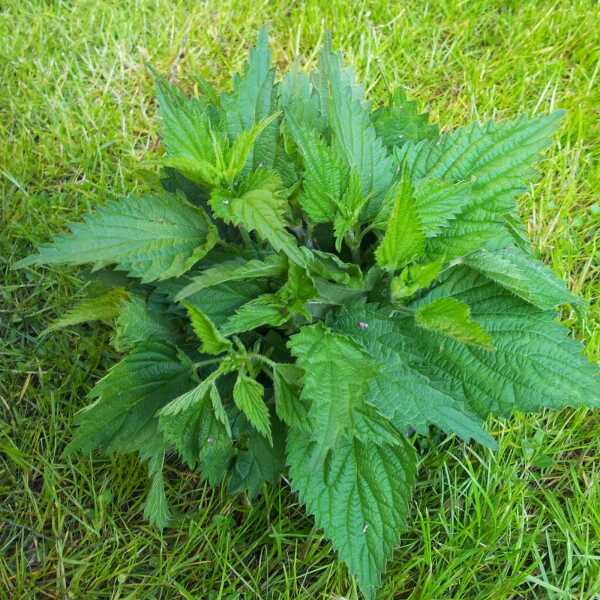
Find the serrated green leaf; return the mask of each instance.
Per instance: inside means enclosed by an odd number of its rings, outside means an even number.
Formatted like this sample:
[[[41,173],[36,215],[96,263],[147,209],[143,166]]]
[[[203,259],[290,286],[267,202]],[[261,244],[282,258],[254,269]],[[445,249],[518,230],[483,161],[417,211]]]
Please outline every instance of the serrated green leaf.
[[[340,253],[342,246],[342,242],[347,234],[353,230],[359,222],[361,211],[367,199],[362,193],[359,177],[355,170],[351,170],[348,179],[348,183],[340,200],[337,207],[338,211],[334,221],[334,233],[336,241],[336,250]]]
[[[527,229],[520,216],[517,209],[504,217],[504,224],[508,231],[512,239],[512,243],[520,250],[529,254],[531,253],[531,242],[528,237]]]
[[[397,445],[374,445],[355,438],[340,438],[325,461],[319,459],[319,446],[304,433],[293,429],[288,433],[287,457],[292,485],[309,512],[314,515],[316,524],[321,528],[351,572],[355,576],[364,595],[372,599],[381,580],[381,575],[407,521],[412,490],[415,483],[416,457],[411,445],[401,436]]]
[[[301,386],[303,371],[294,365],[278,363],[273,370],[273,384],[276,412],[279,418],[290,427],[294,427],[306,430],[310,430],[308,418],[308,410],[304,402],[301,398]]]
[[[251,232],[256,231],[259,236],[270,244],[275,251],[282,251],[294,262],[300,265],[304,265],[305,259],[303,254],[299,249],[295,239],[286,229],[284,214],[286,207],[285,201],[279,192],[267,188],[251,189],[236,199],[226,195],[212,194],[210,202],[215,214],[226,221]]]
[[[296,143],[300,148],[304,161],[304,173],[302,193],[298,199],[303,210],[314,223],[320,223],[333,222],[337,213],[338,207],[346,186],[349,170],[342,157],[332,148],[319,138],[315,132],[306,129],[304,125],[295,121],[294,117],[289,115],[287,121],[288,126]]]
[[[277,118],[279,114],[272,114],[253,125],[250,129],[243,130],[236,138],[227,153],[227,166],[224,175],[226,181],[232,183],[241,172],[248,161],[258,138],[266,128],[268,128]]]
[[[494,350],[492,340],[489,334],[479,323],[472,319],[469,305],[454,298],[440,298],[428,304],[421,304],[415,313],[415,320],[419,326],[455,339],[463,343],[480,347],[490,351]]]
[[[422,329],[417,332],[408,319],[402,321],[407,336],[411,336],[415,349],[426,357],[429,370],[443,376],[453,391],[462,394],[476,413],[486,416],[491,413],[504,416],[514,411],[530,412],[544,407],[557,408],[568,406],[600,406],[600,382],[597,369],[582,356],[580,344],[568,336],[568,331],[557,323],[553,312],[543,311],[525,302],[478,273],[467,268],[460,268],[453,271],[445,280],[411,306],[416,309],[422,304],[444,297],[452,297],[469,304],[473,317],[490,333],[496,352],[491,352],[464,344]]]
[[[273,434],[273,440],[270,444],[264,437],[253,429],[248,430],[246,448],[238,453],[232,469],[228,492],[233,493],[244,491],[252,498],[258,494],[263,483],[276,484],[285,466],[285,430],[277,418],[273,418],[271,427]]]
[[[399,89],[394,92],[390,106],[378,110],[374,115],[374,125],[378,135],[389,149],[401,145],[407,141],[417,142],[426,139],[435,139],[438,134],[438,127],[428,123],[428,117],[427,113],[419,114],[416,102],[407,100],[405,93]]]
[[[194,293],[186,298],[186,302],[190,303],[207,315],[217,327],[221,327],[241,306],[266,293],[271,289],[268,282],[259,280],[249,280],[237,281],[233,280],[206,288]],[[172,299],[191,281],[184,277],[179,279],[160,283],[158,289]]]
[[[352,288],[358,288],[362,286],[363,278],[361,270],[359,266],[351,263],[347,263],[341,260],[337,255],[330,253],[304,247],[302,249],[305,255],[309,270],[312,274]]]
[[[145,282],[176,277],[186,272],[212,248],[217,241],[216,230],[202,209],[193,206],[179,196],[167,194],[140,197],[130,196],[100,208],[95,213],[89,214],[84,222],[70,225],[71,233],[57,237],[49,244],[40,246],[39,253],[20,261],[16,266],[65,264],[78,265],[88,263],[108,265],[112,264]]]
[[[271,433],[270,417],[268,408],[264,401],[264,388],[260,383],[250,377],[240,373],[237,378],[233,391],[233,397],[235,404],[256,430],[268,440],[271,445],[273,444]]]
[[[277,278],[282,276],[286,269],[286,261],[284,257],[277,255],[271,255],[262,260],[253,259],[249,261],[238,259],[222,263],[204,270],[201,274],[192,278],[190,283],[183,288],[175,297],[178,302],[202,290],[225,282],[261,278]]]
[[[106,452],[131,452],[141,450],[153,443],[158,434],[156,412],[192,385],[190,366],[181,362],[175,348],[161,342],[152,341],[141,344],[112,368],[104,378],[99,381],[88,395],[96,401],[78,414],[76,419],[78,426],[74,437],[66,449],[69,454],[75,451],[88,452],[96,448]]]
[[[256,46],[251,50],[249,59],[245,67],[243,75],[234,77],[232,93],[221,96],[221,103],[224,115],[227,132],[232,141],[238,139],[244,130],[249,130],[258,122],[268,117],[275,111],[274,72],[271,66],[271,53],[268,46],[268,37],[267,30],[264,26],[260,31]],[[273,167],[275,158],[278,135],[278,125],[276,121],[270,124],[258,137],[247,161],[248,171],[261,167],[269,169]]]
[[[361,87],[355,84],[351,69],[342,69],[339,56],[333,53],[329,43],[326,43],[320,55],[319,71],[321,103],[325,109],[335,141],[344,155],[349,166],[357,172],[360,181],[362,194],[368,200],[363,213],[363,219],[368,220],[379,212],[384,195],[392,183],[393,171],[393,164],[382,142],[377,136],[375,128],[371,123],[368,106],[364,101]]]
[[[425,236],[423,232],[423,226],[419,218],[414,201],[410,180],[405,176],[396,189],[394,203],[386,227],[383,239],[377,248],[375,256],[378,264],[382,267],[392,272],[400,268],[423,252],[425,244]]]
[[[218,148],[224,141],[219,139],[211,127],[207,106],[199,98],[188,99],[174,86],[160,76],[156,76],[157,96],[161,121],[161,136],[167,150],[166,164],[176,169],[193,181],[204,184],[213,185],[219,181],[219,170],[216,164]]]
[[[144,341],[153,340],[165,342],[177,343],[180,337],[172,318],[163,312],[160,305],[152,306],[149,301],[137,295],[131,295],[128,301],[124,302],[116,322],[113,343],[116,349],[121,352],[125,351]]]
[[[125,300],[129,297],[126,290],[122,288],[114,288],[94,297],[82,300],[61,317],[52,323],[41,335],[44,335],[62,328],[87,322],[96,321],[109,321],[117,317]]]
[[[411,335],[405,331],[404,320],[395,318],[392,310],[380,308],[369,303],[341,310],[331,322],[331,327],[354,337],[371,356],[381,364],[381,371],[369,383],[367,399],[380,413],[390,419],[399,431],[407,431],[411,428],[423,435],[427,435],[429,423],[435,425],[447,433],[454,433],[467,441],[472,439],[491,448],[497,447],[495,441],[483,428],[483,422],[470,408],[466,400],[442,379],[429,371],[427,355],[418,350]]]
[[[432,255],[445,255],[448,259],[468,254],[479,249],[491,239],[497,239],[499,243],[512,243],[504,224],[506,216],[514,212],[516,196],[526,191],[526,184],[536,176],[532,165],[541,152],[549,143],[560,122],[563,112],[557,111],[549,115],[533,118],[522,117],[503,123],[474,124],[440,136],[437,140],[428,140],[415,144],[407,142],[396,156],[398,161],[407,167],[413,178],[433,177],[455,182],[471,182],[471,200],[437,237],[431,240],[428,250]]]
[[[429,287],[440,273],[444,265],[445,257],[441,257],[433,261],[408,266],[397,276],[393,278],[390,284],[390,289],[391,297],[394,301],[414,295],[418,290]]]
[[[426,238],[436,237],[471,201],[471,185],[465,182],[453,183],[429,177],[418,181],[414,185],[414,200],[417,213]]]
[[[291,262],[288,269],[288,278],[286,284],[275,294],[282,306],[282,314],[291,317],[298,315],[310,320],[313,317],[307,307],[307,303],[316,299],[318,295],[313,278],[310,274],[307,269],[298,266]]]
[[[283,325],[289,318],[286,308],[286,306],[277,294],[266,294],[254,299],[240,307],[235,314],[228,319],[222,326],[222,331],[224,335],[228,336],[252,330],[265,325],[276,326]]]
[[[304,372],[304,377],[301,401],[309,407],[309,420],[313,438],[317,443],[323,456],[344,436],[357,435],[375,444],[384,442],[388,436],[387,427],[383,420],[365,400],[366,391],[370,380],[378,374],[379,366],[357,343],[347,336],[331,331],[321,323],[303,327],[299,332],[291,337],[288,345],[292,353],[297,359],[296,363]],[[377,436],[372,434],[377,430]]]
[[[202,405],[216,380],[221,374],[219,370],[212,372],[209,376],[202,381],[195,387],[186,391],[172,400],[161,408],[159,415],[165,417],[179,414],[188,411],[188,409]]]
[[[319,137],[316,131],[310,129],[303,123],[297,121],[293,115],[289,113],[287,123],[293,138],[300,149],[304,160],[304,173],[302,193],[298,199],[303,210],[314,223],[333,222],[336,239],[336,246],[339,252],[342,239],[348,230],[358,223],[361,211],[368,198],[363,195],[359,174],[356,169],[350,169],[342,154],[336,146],[329,146]]]
[[[194,331],[201,342],[201,346],[200,351],[203,353],[217,355],[227,351],[231,346],[231,342],[222,335],[211,320],[201,311],[193,305],[188,303],[183,303],[190,319]]]
[[[216,438],[212,436],[207,439],[207,443],[201,451],[199,461],[200,470],[204,480],[208,481],[210,485],[215,486],[221,483],[229,471],[232,460],[236,454],[231,441],[227,438],[222,437]]]
[[[295,162],[286,154],[282,151],[278,151],[273,169],[281,181],[284,189],[284,195],[289,196],[298,187],[300,179],[300,170]]]
[[[491,251],[483,249],[466,257],[464,261],[466,265],[479,272],[515,294],[524,300],[542,309],[550,309],[561,304],[581,304],[582,301],[570,292],[563,281],[541,262],[531,255],[526,253],[515,246],[510,246],[499,250]]]
[[[194,79],[196,82],[201,93],[205,98],[213,107],[218,108],[220,107],[220,99],[219,95],[215,89],[203,76],[199,74],[195,74]]]
[[[147,498],[144,507],[144,516],[149,522],[162,529],[168,526],[172,518],[172,514],[170,510],[165,492],[163,474],[164,450],[150,457],[148,464],[148,468],[151,479],[151,483]]]
[[[315,277],[314,280],[315,286],[318,293],[318,302],[323,304],[342,305],[351,304],[357,302],[366,295],[367,291],[362,288],[356,288],[330,282],[323,278]]]
[[[281,199],[270,191],[258,189],[248,192],[241,198],[232,200],[231,205],[232,222],[238,226],[244,227],[250,231],[256,231],[260,237],[269,243],[274,250],[284,252],[291,260],[300,265],[304,265],[304,256],[300,251],[294,237],[286,231],[286,223],[283,215],[285,206]]]
[[[292,298],[304,301],[308,300],[314,296],[315,292],[313,282],[307,270],[292,263],[290,263],[288,269],[288,277],[281,293]]]
[[[211,398],[212,383],[194,389],[195,400],[177,412],[161,412],[159,417],[160,429],[168,443],[174,446],[181,457],[190,468],[194,468],[199,464],[204,477],[213,485],[217,484],[225,474],[229,463],[233,455],[233,448],[231,440],[226,428],[215,415]]]
[[[524,184],[535,174],[531,164],[538,158],[539,154],[550,142],[565,112],[559,110],[549,115],[530,118],[523,116],[511,121],[500,123],[489,122],[483,125],[476,123],[442,135],[436,140],[431,140],[408,146],[404,156],[412,176],[420,178],[427,176],[455,181],[468,181],[472,176],[475,180],[474,191],[491,199],[508,198],[513,199],[518,192],[525,191]],[[512,208],[512,202],[508,202],[505,208]]]
[[[323,131],[325,125],[320,110],[318,96],[311,81],[309,76],[301,70],[297,62],[295,62],[286,74],[279,87],[280,102],[287,117],[286,121],[289,125],[290,115],[296,123],[301,123],[304,130],[313,130],[317,132]],[[295,140],[297,144],[299,140]]]
[[[231,428],[228,415],[222,401],[220,393],[215,383],[212,384],[209,393],[214,414],[216,418],[224,427],[230,439],[232,436]]]

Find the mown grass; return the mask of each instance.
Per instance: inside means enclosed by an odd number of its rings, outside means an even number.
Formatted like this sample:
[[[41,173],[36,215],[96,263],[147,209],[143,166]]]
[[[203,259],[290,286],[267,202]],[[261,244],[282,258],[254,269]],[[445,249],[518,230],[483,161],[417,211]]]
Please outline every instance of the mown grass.
[[[79,326],[38,340],[38,334],[71,304],[78,287],[76,272],[63,269],[12,271],[12,264],[81,213],[111,197],[146,188],[142,170],[158,151],[152,83],[144,64],[148,61],[192,90],[195,73],[222,85],[242,63],[262,21],[270,23],[276,63],[285,67],[298,53],[312,61],[325,29],[333,30],[335,43],[356,66],[378,100],[400,84],[446,128],[473,120],[566,108],[569,116],[542,167],[543,177],[522,200],[523,216],[539,254],[593,306],[587,315],[563,314],[593,360],[600,359],[598,231],[600,219],[600,4],[591,1],[352,2],[279,2],[221,0],[217,2],[5,0],[0,6],[0,407],[0,599],[69,598],[299,599],[357,597],[347,573],[284,484],[250,505],[244,497],[231,498],[202,484],[198,476],[174,462],[169,467],[170,495],[180,517],[175,527],[160,534],[142,521],[146,471],[134,458],[63,458],[61,453],[70,436],[72,415],[85,403],[85,392],[115,359],[102,326]],[[600,597],[600,420],[597,411],[565,411],[489,423],[501,446],[497,454],[435,434],[421,442],[420,472],[410,525],[391,563],[380,597],[441,600],[526,598],[591,599]]]

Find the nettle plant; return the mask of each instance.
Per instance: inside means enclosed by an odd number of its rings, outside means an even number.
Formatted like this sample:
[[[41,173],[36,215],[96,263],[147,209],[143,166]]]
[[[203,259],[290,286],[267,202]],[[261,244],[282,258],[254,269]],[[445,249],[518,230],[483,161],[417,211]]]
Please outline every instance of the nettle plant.
[[[164,154],[161,192],[107,203],[20,265],[91,264],[107,291],[80,304],[56,324],[68,325],[94,318],[114,321],[114,346],[126,355],[91,390],[92,403],[78,415],[78,428],[67,451],[137,452],[148,463],[151,480],[145,516],[163,528],[171,519],[163,482],[163,462],[172,452],[214,486],[224,481],[232,493],[258,494],[264,482],[276,483],[286,469],[292,486],[369,598],[373,596],[409,513],[417,463],[413,440],[433,427],[494,449],[495,441],[483,428],[486,416],[569,406],[599,406],[600,395],[596,369],[583,358],[581,348],[555,320],[557,305],[582,303],[533,255],[517,214],[515,200],[535,174],[532,165],[559,126],[561,112],[499,123],[476,124],[442,134],[398,91],[388,105],[372,112],[355,77],[326,42],[316,72],[308,76],[295,65],[277,84],[264,29],[241,76],[235,76],[231,92],[219,93],[200,80],[198,96],[190,99],[160,76],[157,83]]]

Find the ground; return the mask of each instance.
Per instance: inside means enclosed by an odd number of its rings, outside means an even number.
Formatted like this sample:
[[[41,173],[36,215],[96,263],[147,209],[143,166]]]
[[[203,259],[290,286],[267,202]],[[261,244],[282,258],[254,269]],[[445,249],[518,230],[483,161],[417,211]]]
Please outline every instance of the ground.
[[[357,598],[345,568],[284,484],[253,503],[209,488],[174,461],[168,468],[169,492],[181,519],[162,535],[143,522],[142,509],[147,474],[134,458],[63,458],[62,452],[71,435],[72,415],[85,404],[85,392],[115,359],[104,326],[77,326],[39,339],[39,333],[74,302],[78,287],[77,271],[65,269],[12,270],[11,265],[88,209],[125,193],[145,188],[158,151],[156,111],[148,62],[191,91],[196,73],[217,84],[227,84],[244,59],[261,23],[270,23],[275,62],[283,68],[298,54],[311,64],[326,29],[332,30],[335,44],[357,68],[377,102],[399,84],[446,129],[477,119],[504,118],[565,108],[569,115],[541,167],[542,178],[522,200],[522,211],[537,253],[592,306],[585,316],[566,311],[562,315],[593,361],[600,359],[599,263],[600,181],[600,5],[592,0],[391,2],[224,0],[214,1],[118,0],[4,0],[0,6],[0,489],[0,598],[271,599]],[[597,411],[564,411],[489,422],[501,446],[496,453],[438,435],[421,442],[419,477],[410,524],[392,560],[379,598],[498,600],[515,598],[600,599],[600,416]]]

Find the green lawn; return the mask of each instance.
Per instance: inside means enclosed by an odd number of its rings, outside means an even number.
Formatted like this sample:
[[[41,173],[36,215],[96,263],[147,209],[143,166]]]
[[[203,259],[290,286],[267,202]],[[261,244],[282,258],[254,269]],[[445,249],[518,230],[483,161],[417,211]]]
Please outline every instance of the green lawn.
[[[142,520],[147,470],[134,458],[62,458],[62,451],[71,436],[72,415],[85,404],[85,392],[115,359],[106,327],[78,326],[38,339],[38,334],[73,303],[78,287],[77,272],[65,269],[12,270],[11,265],[83,212],[115,196],[148,187],[144,174],[159,151],[152,81],[145,65],[150,63],[191,91],[196,73],[222,85],[242,63],[262,21],[270,23],[275,62],[284,68],[298,53],[312,61],[325,29],[333,30],[335,45],[353,62],[376,98],[386,98],[390,88],[401,85],[446,128],[474,120],[567,108],[568,116],[542,167],[543,176],[521,203],[535,248],[550,266],[593,305],[586,316],[565,311],[563,318],[585,342],[589,358],[600,360],[600,228],[600,4],[591,0],[394,2],[335,0],[318,2],[115,0],[3,0],[0,11],[0,599],[74,598],[299,599],[358,597],[347,572],[284,483],[253,503],[209,488],[174,460],[168,467],[169,493],[180,520],[162,535]],[[405,533],[392,561],[380,598],[497,600],[517,598],[600,599],[600,414],[568,410],[489,423],[501,447],[496,453],[436,434],[420,442],[421,460],[410,530]]]

